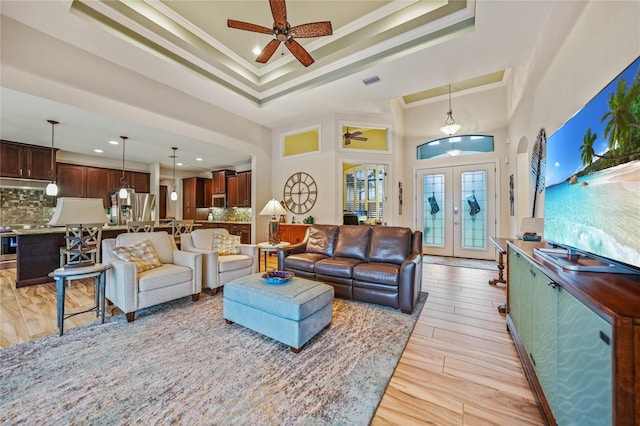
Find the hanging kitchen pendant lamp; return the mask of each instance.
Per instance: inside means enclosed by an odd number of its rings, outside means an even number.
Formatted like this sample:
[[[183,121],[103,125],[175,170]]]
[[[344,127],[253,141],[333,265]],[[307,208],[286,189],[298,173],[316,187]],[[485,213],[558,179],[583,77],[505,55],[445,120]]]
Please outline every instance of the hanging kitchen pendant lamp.
[[[127,186],[127,181],[125,177],[125,143],[128,138],[127,136],[119,136],[122,140],[122,175],[120,179],[121,187],[119,191],[119,199],[123,199],[127,198],[128,191],[127,190],[128,184]]]
[[[170,200],[173,201],[177,201],[178,197],[176,190],[175,169],[176,165],[175,161],[176,157],[176,153],[177,147],[172,147],[173,153],[172,157],[173,159],[173,178],[172,191],[170,195]]]
[[[51,159],[51,165],[50,169],[49,174],[51,181],[46,188],[46,195],[51,196],[56,196],[58,193],[58,187],[56,183],[55,157],[54,140],[54,128],[56,124],[59,124],[59,122],[54,120],[47,120],[51,125],[51,151],[50,155]]]
[[[461,127],[460,125],[455,123],[452,115],[451,100],[451,86],[449,83],[448,87],[448,91],[449,109],[446,115],[447,115],[444,126],[440,127],[440,130],[446,135],[450,136],[456,133]]]

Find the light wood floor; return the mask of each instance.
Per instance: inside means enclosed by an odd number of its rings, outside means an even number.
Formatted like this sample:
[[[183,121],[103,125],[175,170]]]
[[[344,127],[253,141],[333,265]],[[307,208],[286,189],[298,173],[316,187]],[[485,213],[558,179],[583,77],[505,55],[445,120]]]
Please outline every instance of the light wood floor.
[[[488,285],[488,280],[498,274],[491,271],[425,264],[423,270],[423,290],[430,293],[425,306],[373,420],[371,425],[487,425],[544,425],[523,372],[513,343],[507,331],[504,315],[498,313],[497,306],[505,302],[505,289]],[[15,269],[0,270],[0,347],[6,347],[57,332],[55,290],[54,283],[15,289]],[[74,281],[67,293],[66,306],[68,312],[85,309],[93,304],[93,282]],[[65,329],[98,320],[90,312],[65,320]],[[276,258],[268,256],[268,268],[276,267]],[[113,314],[122,314],[115,308]],[[261,257],[260,268],[264,265]]]

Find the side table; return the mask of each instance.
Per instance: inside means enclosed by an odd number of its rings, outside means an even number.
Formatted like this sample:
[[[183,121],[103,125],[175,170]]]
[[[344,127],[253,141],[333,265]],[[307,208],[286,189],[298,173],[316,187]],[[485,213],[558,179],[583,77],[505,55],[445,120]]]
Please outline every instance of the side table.
[[[267,256],[269,252],[272,252],[277,251],[278,248],[283,247],[289,246],[291,244],[288,242],[281,242],[275,245],[270,244],[272,243],[266,242],[262,242],[258,244],[259,249],[263,252],[264,252],[264,270],[266,273],[267,267]]]
[[[504,257],[507,253],[507,242],[511,240],[507,238],[500,238],[490,237],[489,240],[494,246],[498,252],[499,255],[498,260],[498,278],[496,279],[489,280],[489,285],[497,285],[498,283],[502,283],[507,285],[507,302],[508,300],[508,286],[507,281],[504,277],[504,270],[505,268]],[[507,309],[507,304],[498,306],[498,311],[501,313],[506,313]]]
[[[56,281],[57,320],[59,331],[59,335],[63,336],[63,323],[65,319],[83,313],[95,311],[97,317],[101,314],[101,322],[104,323],[105,307],[105,292],[106,288],[105,273],[110,267],[110,265],[98,263],[90,266],[70,268],[58,268],[48,275]],[[66,282],[72,280],[85,278],[94,278],[95,284],[95,304],[93,307],[83,311],[67,314],[64,313],[65,298],[66,290]]]

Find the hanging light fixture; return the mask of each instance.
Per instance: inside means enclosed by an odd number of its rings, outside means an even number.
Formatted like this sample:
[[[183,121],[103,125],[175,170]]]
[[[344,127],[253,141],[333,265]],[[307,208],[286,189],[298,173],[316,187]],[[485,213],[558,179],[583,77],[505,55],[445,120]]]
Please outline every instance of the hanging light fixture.
[[[176,153],[177,147],[172,147],[173,153],[172,157],[173,159],[173,178],[172,191],[170,195],[170,200],[173,201],[177,201],[178,197],[176,190],[175,169],[176,165],[175,161],[176,157]]]
[[[51,165],[50,169],[49,174],[51,181],[46,188],[46,195],[51,196],[56,196],[58,193],[58,187],[55,179],[56,175],[55,166],[55,160],[54,137],[54,128],[56,124],[59,124],[59,122],[54,120],[47,120],[51,125],[51,151],[50,155],[51,159]]]
[[[122,140],[122,175],[120,179],[121,187],[119,191],[119,198],[123,199],[127,198],[128,193],[127,188],[128,187],[126,178],[125,177],[125,143],[128,138],[127,136],[119,136]]]
[[[451,100],[451,86],[449,83],[448,87],[448,91],[449,109],[446,115],[447,115],[444,126],[440,127],[440,130],[445,134],[450,136],[456,133],[461,127],[460,125],[455,123],[452,115]]]

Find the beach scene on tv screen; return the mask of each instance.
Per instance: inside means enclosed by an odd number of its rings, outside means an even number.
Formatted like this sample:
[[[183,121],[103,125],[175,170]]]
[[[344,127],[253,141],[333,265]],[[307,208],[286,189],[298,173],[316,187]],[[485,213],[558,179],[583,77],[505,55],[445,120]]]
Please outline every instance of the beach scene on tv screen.
[[[571,247],[640,268],[640,58],[638,58],[547,140],[544,213],[544,240]]]

